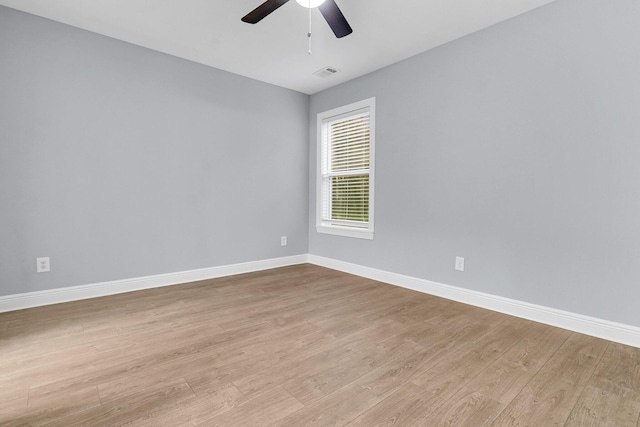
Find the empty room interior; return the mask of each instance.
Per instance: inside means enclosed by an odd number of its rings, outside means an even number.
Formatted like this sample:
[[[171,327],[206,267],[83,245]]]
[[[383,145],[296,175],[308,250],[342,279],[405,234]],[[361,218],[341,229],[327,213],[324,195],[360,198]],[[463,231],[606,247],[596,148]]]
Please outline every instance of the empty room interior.
[[[640,3],[634,0],[459,0],[455,1],[307,0],[160,1],[0,0],[0,426],[111,426],[625,426],[640,427]]]

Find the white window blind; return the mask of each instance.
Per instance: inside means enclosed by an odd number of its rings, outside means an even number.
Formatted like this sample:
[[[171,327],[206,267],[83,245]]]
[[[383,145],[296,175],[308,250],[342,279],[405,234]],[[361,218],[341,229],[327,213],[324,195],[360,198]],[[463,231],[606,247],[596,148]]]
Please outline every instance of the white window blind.
[[[319,164],[318,231],[357,237],[373,238],[372,206],[372,185],[373,99],[319,114]]]

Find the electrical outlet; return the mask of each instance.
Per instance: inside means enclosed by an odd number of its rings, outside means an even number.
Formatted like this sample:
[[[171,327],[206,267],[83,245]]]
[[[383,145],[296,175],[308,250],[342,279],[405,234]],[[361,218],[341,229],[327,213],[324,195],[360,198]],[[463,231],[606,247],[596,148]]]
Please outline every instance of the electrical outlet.
[[[36,271],[39,273],[45,272],[49,272],[50,270],[50,258],[48,257],[38,257],[36,260]]]
[[[287,246],[287,236],[281,236],[281,246]]]
[[[460,271],[464,271],[464,258],[462,257],[456,257],[455,260],[455,270]]]

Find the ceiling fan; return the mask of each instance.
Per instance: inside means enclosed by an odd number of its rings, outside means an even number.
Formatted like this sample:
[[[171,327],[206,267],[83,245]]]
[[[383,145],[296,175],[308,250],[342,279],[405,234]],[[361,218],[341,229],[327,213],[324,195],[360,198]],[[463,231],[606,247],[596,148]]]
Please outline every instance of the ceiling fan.
[[[317,7],[325,19],[337,38],[341,38],[352,33],[352,29],[334,0],[295,0],[303,6],[312,8]],[[254,24],[260,21],[290,0],[267,0],[241,19],[244,22]]]

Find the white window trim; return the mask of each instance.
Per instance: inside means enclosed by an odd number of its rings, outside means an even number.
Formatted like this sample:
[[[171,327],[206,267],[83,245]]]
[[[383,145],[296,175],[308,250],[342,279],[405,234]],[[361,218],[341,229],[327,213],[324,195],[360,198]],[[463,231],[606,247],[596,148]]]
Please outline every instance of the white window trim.
[[[317,158],[316,181],[316,228],[317,232],[322,233],[370,240],[374,238],[374,185],[375,181],[374,177],[375,159],[375,97],[367,99],[317,114]],[[355,112],[364,109],[369,109],[371,131],[370,136],[370,156],[369,179],[369,219],[367,228],[346,227],[333,224],[325,224],[322,220],[322,154],[323,122],[334,117]]]

